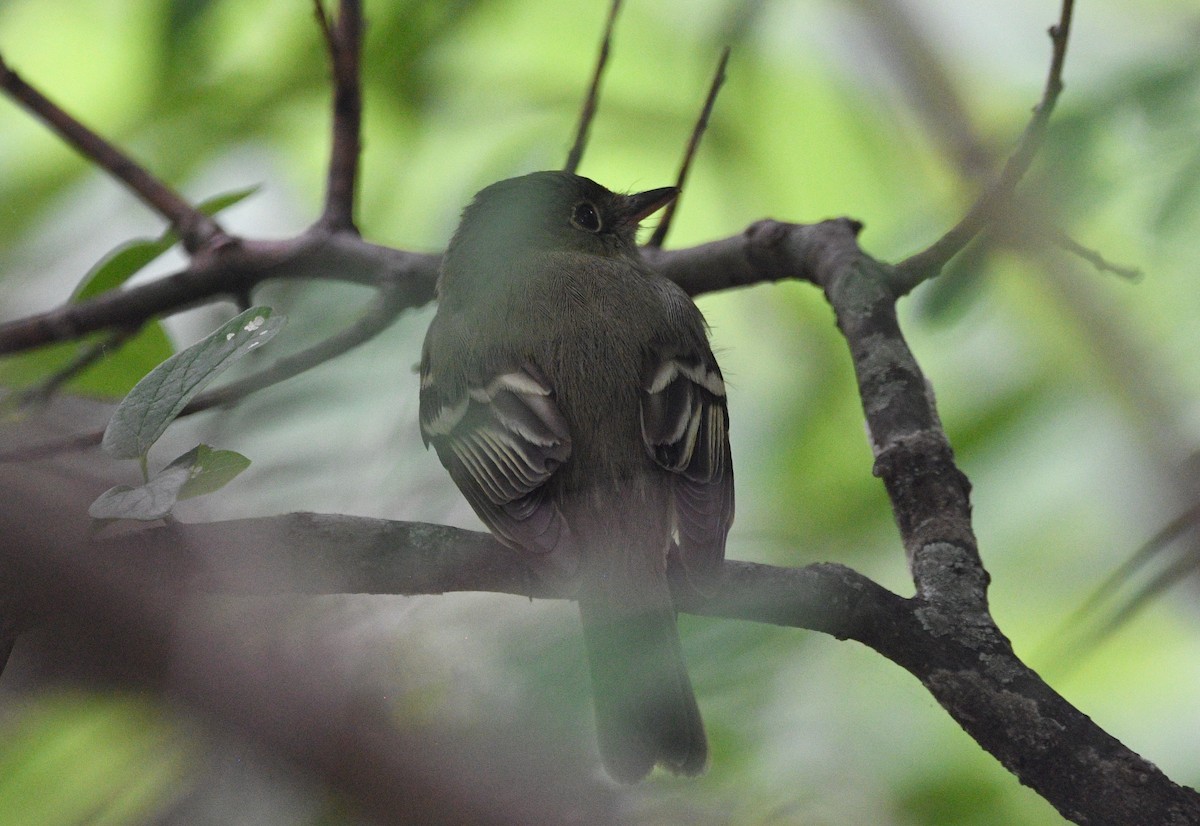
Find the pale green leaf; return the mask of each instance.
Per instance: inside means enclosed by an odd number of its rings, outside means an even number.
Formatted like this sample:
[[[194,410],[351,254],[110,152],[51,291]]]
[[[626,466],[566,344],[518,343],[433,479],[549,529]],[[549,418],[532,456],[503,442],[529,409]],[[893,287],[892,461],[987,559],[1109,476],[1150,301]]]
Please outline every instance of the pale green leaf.
[[[209,382],[246,353],[269,340],[283,326],[285,316],[273,315],[269,307],[254,307],[242,313],[199,342],[167,359],[141,380],[117,407],[103,437],[102,447],[115,458],[136,458],[143,456],[192,398],[200,392]]]
[[[251,464],[251,460],[236,451],[226,450],[215,450],[204,444],[198,446],[179,460],[192,456],[191,475],[179,492],[178,498],[182,500],[210,493],[219,489],[236,477]]]

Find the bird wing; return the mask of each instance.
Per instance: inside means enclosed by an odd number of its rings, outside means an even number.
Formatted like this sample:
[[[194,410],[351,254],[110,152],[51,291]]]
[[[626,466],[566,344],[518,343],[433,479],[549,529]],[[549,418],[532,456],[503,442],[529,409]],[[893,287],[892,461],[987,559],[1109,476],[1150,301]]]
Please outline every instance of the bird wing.
[[[691,572],[707,570],[723,559],[726,539],[734,514],[733,470],[728,434],[728,419],[724,383],[717,364],[709,351],[695,356],[675,356],[664,358],[647,371],[642,387],[641,414],[642,433],[646,448],[657,464],[671,472],[677,545],[686,567]]]
[[[572,452],[567,424],[554,399],[552,388],[543,375],[531,364],[494,376],[484,384],[445,387],[425,362],[422,367],[420,426],[426,445],[433,444],[442,463],[478,515],[500,540],[509,546],[548,553],[559,545],[568,529],[560,511],[549,498],[544,484]]]

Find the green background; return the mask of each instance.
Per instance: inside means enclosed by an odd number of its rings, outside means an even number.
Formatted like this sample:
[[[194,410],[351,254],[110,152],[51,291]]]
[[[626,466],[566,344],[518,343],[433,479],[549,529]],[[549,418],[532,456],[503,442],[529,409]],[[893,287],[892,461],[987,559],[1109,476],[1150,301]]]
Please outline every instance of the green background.
[[[1195,285],[1200,219],[1200,69],[1193,2],[1080,2],[1061,105],[1027,187],[1042,218],[1146,277],[1131,283],[1033,242],[981,247],[900,305],[907,335],[937,394],[946,430],[974,487],[975,527],[992,581],[992,612],[1020,655],[1101,726],[1185,785],[1200,782],[1200,638],[1193,583],[1174,588],[1100,645],[1078,644],[1076,608],[1136,547],[1193,501],[1194,451],[1200,436],[1200,292]],[[582,172],[617,190],[669,185],[722,44],[734,45],[730,71],[667,244],[679,247],[735,234],[762,216],[804,222],[845,214],[864,221],[863,248],[886,261],[920,250],[957,219],[1022,130],[1044,82],[1055,2],[719,2],[627,0]],[[713,743],[712,769],[698,782],[661,776],[628,792],[635,823],[1058,824],[1060,817],[968,739],[909,675],[866,649],[811,633],[684,616],[685,648]],[[262,189],[222,215],[230,230],[276,238],[301,230],[318,212],[328,140],[328,67],[308,3],[297,0],[2,1],[0,54],[28,80],[196,201],[256,183]],[[415,250],[441,249],[469,196],[491,180],[563,164],[607,9],[605,2],[377,2],[366,2],[365,119],[359,226],[369,240]],[[903,594],[912,591],[886,499],[872,468],[846,349],[817,290],[790,282],[700,298],[729,384],[739,508],[727,555],[789,566],[829,560],[851,565]],[[247,454],[255,463],[224,491],[180,507],[185,520],[315,510],[478,525],[417,435],[415,361],[431,308],[412,312],[371,344],[225,413],[172,428],[159,466],[200,439]],[[344,659],[327,667],[412,690],[397,713],[526,717],[588,748],[589,703],[572,607],[485,594],[412,599],[325,598],[296,609],[295,632],[344,635]],[[208,760],[179,721],[139,697],[61,690],[5,696],[0,712],[0,824],[137,823],[180,794]],[[11,318],[61,303],[92,265],[122,241],[159,235],[163,224],[9,101],[0,100],[0,315]],[[334,809],[238,753],[216,774],[214,822],[340,823]],[[973,180],[947,152],[954,121],[922,112],[895,69],[915,47],[882,11],[906,8],[936,70],[947,76],[993,165],[975,164]],[[273,287],[255,297],[289,315],[289,328],[266,349],[278,355],[348,323],[368,296],[352,287],[322,283]],[[82,392],[118,394],[170,351],[157,337],[79,383]],[[170,319],[165,331],[179,347],[221,324],[229,308],[207,308]],[[0,365],[7,381],[32,381],[38,365]]]

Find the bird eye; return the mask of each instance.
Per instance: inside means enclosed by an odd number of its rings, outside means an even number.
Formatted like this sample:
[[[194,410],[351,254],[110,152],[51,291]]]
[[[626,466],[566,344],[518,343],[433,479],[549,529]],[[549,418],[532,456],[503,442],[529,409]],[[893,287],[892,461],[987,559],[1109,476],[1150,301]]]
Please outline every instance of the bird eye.
[[[592,203],[585,201],[577,204],[574,208],[571,220],[572,224],[582,230],[593,233],[600,232],[602,225],[599,213]]]

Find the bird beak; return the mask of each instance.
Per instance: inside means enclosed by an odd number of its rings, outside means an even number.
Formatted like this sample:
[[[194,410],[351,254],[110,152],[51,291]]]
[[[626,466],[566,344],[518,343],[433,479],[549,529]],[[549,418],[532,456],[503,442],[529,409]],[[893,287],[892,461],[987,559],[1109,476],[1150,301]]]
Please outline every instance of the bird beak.
[[[635,225],[645,218],[666,205],[676,198],[681,190],[675,187],[663,187],[626,196],[624,223]]]

